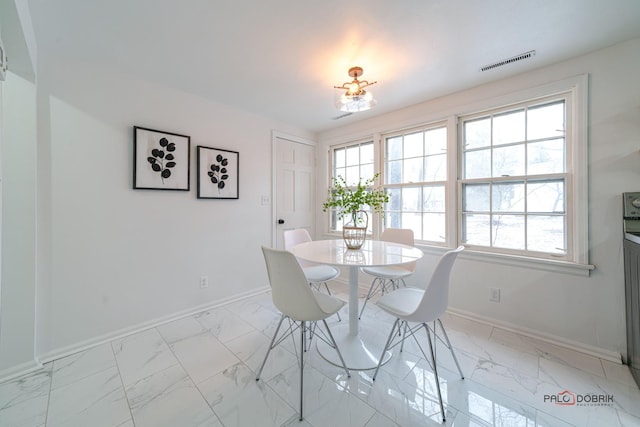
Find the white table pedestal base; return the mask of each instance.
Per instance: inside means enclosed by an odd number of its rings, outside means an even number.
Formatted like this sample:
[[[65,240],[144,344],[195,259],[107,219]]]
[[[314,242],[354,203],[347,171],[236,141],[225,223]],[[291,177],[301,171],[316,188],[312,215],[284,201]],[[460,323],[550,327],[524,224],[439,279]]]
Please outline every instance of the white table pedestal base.
[[[361,330],[359,335],[353,335],[349,334],[349,324],[332,325],[331,331],[349,370],[367,370],[376,368],[383,349],[383,345],[376,345],[369,342],[364,342],[360,334],[367,332],[367,326],[360,325]],[[335,349],[319,339],[316,339],[317,348],[321,356],[330,363],[336,366],[343,366]],[[383,364],[388,362],[391,356],[391,352],[387,351],[383,358]]]

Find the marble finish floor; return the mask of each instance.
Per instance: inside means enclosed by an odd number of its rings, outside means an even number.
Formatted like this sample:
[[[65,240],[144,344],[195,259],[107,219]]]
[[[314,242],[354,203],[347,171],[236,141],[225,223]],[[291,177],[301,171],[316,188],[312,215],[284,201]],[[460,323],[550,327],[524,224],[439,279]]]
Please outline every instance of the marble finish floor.
[[[293,345],[289,340],[273,351],[259,382],[254,379],[280,316],[266,293],[144,331],[46,364],[41,371],[0,384],[0,426],[5,427],[223,427],[248,426],[377,427],[441,425],[433,372],[415,344],[410,343],[402,353],[395,351],[389,363],[383,366],[375,382],[371,380],[372,371],[353,371],[351,378],[346,378],[344,371],[323,361],[313,344],[305,371],[305,421],[298,422],[298,369]],[[640,426],[640,392],[626,367],[452,315],[445,315],[444,322],[466,378],[461,380],[445,347],[439,346],[439,373],[449,426],[611,426]],[[369,338],[383,344],[394,320],[369,303],[362,320],[376,331]],[[550,402],[551,396],[572,397],[583,401],[568,406]],[[332,288],[347,301],[346,287],[336,282]],[[332,317],[329,324],[336,325],[337,319]],[[346,306],[342,318],[348,319]]]

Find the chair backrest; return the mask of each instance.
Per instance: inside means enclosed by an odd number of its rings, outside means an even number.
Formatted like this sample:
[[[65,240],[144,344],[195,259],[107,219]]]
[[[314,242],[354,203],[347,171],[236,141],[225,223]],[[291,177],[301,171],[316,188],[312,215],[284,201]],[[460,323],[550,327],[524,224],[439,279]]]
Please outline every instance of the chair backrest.
[[[285,250],[289,251],[295,246],[299,244],[312,241],[312,239],[308,231],[303,228],[287,230],[286,229],[283,233],[284,246]],[[302,260],[298,260],[302,267],[307,267],[316,265],[310,262]]]
[[[393,228],[385,228],[382,233],[380,239],[383,241],[396,243],[403,244],[410,246],[414,246],[414,235],[413,230],[409,229]],[[414,271],[417,263],[413,262],[408,264],[403,265],[403,267],[409,270]]]
[[[459,253],[464,250],[464,246],[460,246],[454,250],[449,251],[442,255],[435,268],[423,295],[422,300],[414,312],[409,317],[411,321],[424,322],[429,322],[440,318],[444,313],[448,306],[448,302],[450,275],[454,262]]]
[[[302,269],[294,255],[290,252],[264,247],[262,249],[266,264],[270,284],[272,291],[272,301],[279,311],[294,320],[314,321],[324,319],[328,314],[321,309],[306,278]]]
[[[414,235],[413,230],[409,229],[393,228],[387,228],[382,232],[380,240],[384,241],[403,244],[411,246],[414,246]]]

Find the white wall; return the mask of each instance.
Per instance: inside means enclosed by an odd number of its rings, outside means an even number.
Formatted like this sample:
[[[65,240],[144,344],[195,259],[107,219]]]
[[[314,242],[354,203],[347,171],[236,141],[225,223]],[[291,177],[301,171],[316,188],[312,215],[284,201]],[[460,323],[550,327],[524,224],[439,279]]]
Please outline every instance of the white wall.
[[[587,277],[480,261],[475,258],[460,256],[452,277],[450,305],[452,309],[498,324],[573,345],[586,351],[612,358],[626,353],[624,317],[624,286],[622,252],[622,211],[621,193],[625,191],[640,191],[640,87],[637,83],[637,72],[640,68],[640,38],[568,61],[458,93],[318,135],[320,153],[325,153],[330,144],[444,118],[448,114],[465,111],[468,106],[487,99],[531,88],[586,73],[590,74],[589,143],[589,170],[590,260],[597,268]],[[326,195],[321,187],[327,183],[327,156],[321,155],[319,169],[319,197]],[[502,288],[501,302],[497,304],[488,301],[490,287]],[[435,262],[438,254],[431,251],[428,256]],[[323,224],[319,224],[318,233],[324,232]]]
[[[50,61],[39,55],[39,129],[50,150],[50,279],[41,295],[48,310],[39,313],[39,354],[47,359],[131,328],[268,286],[259,245],[271,243],[271,207],[261,205],[261,195],[271,195],[271,134],[274,129],[308,138],[312,136],[257,116],[212,103],[198,97],[81,64]],[[191,136],[191,192],[132,190],[133,124]],[[238,151],[240,162],[240,200],[197,200],[195,154],[197,144]],[[209,276],[209,289],[199,289],[200,276]]]

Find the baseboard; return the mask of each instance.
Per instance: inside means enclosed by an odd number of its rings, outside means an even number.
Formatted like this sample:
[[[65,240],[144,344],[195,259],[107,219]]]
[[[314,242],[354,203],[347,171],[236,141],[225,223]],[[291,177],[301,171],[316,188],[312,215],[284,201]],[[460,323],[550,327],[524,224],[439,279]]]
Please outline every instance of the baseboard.
[[[270,287],[264,287],[256,290],[249,291],[191,308],[129,327],[125,328],[93,338],[68,346],[50,351],[39,356],[39,360],[43,363],[47,363],[97,346],[106,343],[168,323],[186,317],[235,302],[270,291]]]
[[[582,353],[615,363],[622,364],[622,357],[620,353],[615,352],[571,340],[555,335],[532,329],[486,316],[479,315],[475,313],[450,307],[446,310],[451,314],[455,315],[477,322],[518,334],[541,341]],[[365,293],[369,291],[370,283],[359,284],[359,290]],[[348,286],[348,281],[339,276],[335,281]]]
[[[0,371],[0,383],[2,383],[32,372],[42,369],[43,365],[34,359],[34,360],[20,364],[4,370]]]
[[[450,307],[446,310],[451,314],[474,321],[521,335],[561,347],[620,364],[622,363],[622,358],[619,353],[560,337],[556,335],[550,334],[493,318]]]

